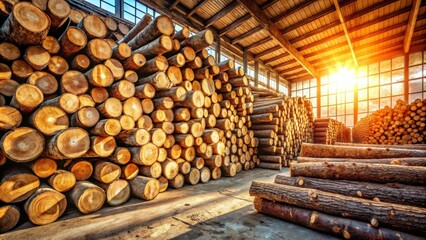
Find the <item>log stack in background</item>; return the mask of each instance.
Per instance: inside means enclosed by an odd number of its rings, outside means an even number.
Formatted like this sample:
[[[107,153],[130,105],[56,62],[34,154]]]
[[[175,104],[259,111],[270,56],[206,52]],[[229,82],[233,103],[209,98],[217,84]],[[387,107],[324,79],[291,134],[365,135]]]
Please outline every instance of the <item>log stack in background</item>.
[[[253,111],[250,116],[252,124],[250,129],[254,131],[254,136],[258,138],[259,143],[258,152],[258,157],[260,161],[259,167],[274,169],[281,169],[282,166],[289,166],[289,162],[298,156],[302,142],[313,142],[313,112],[311,102],[304,97],[298,97],[290,98],[269,90],[262,88],[250,86],[255,99],[253,106]]]
[[[303,144],[301,154],[297,162],[292,163],[290,170],[290,177],[282,175],[277,176],[274,183],[253,182],[249,193],[255,197],[254,206],[260,212],[316,230],[347,239],[423,239],[426,229],[426,180],[426,153],[423,146],[416,147],[394,146],[385,147],[359,146],[352,144],[348,146],[340,145]]]
[[[327,144],[333,144],[336,142],[351,142],[351,129],[347,127],[342,123],[334,119],[326,118],[317,118],[314,122],[314,143]]]
[[[48,1],[20,2],[15,4],[12,12],[0,28],[0,191],[0,232],[8,231],[17,224],[22,215],[27,215],[32,224],[41,225],[55,221],[63,214],[69,203],[85,214],[97,211],[106,203],[112,207],[125,203],[131,195],[146,200],[151,200],[168,188],[182,188],[185,183],[193,185],[226,176],[232,177],[242,170],[253,169],[258,162],[255,153],[257,142],[251,129],[250,104],[254,100],[241,68],[235,69],[232,59],[219,63],[204,49],[213,43],[214,36],[209,29],[190,36],[187,27],[176,33],[170,17],[162,16],[153,19],[147,14],[132,29],[107,17],[103,18],[73,9],[63,0]],[[28,18],[30,12],[36,17]]]
[[[426,143],[426,132],[425,128],[426,124],[426,99],[417,99],[409,104],[404,101],[398,100],[396,105],[392,108],[387,106],[383,109],[377,111],[360,120],[353,128],[353,141],[356,143],[383,144],[393,145],[398,144],[419,144]]]

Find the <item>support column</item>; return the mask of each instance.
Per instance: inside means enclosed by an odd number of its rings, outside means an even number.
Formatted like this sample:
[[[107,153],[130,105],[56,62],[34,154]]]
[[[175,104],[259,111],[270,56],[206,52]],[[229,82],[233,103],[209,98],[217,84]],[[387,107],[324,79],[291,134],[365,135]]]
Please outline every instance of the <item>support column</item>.
[[[280,79],[279,80],[280,77],[278,72],[276,72],[276,92],[279,93],[279,89]]]
[[[243,52],[243,69],[245,74],[247,74],[248,66],[247,52],[245,49]]]
[[[254,66],[254,84],[257,88],[258,87],[259,73],[259,62],[256,60],[255,59]]]
[[[355,73],[356,79],[354,89],[354,121],[353,121],[355,125],[358,121],[358,117],[359,107],[358,100],[359,102],[358,87],[358,69],[356,69]]]
[[[317,117],[320,118],[321,116],[321,78],[318,78],[316,79],[317,83]]]
[[[267,72],[266,81],[267,79],[267,88],[270,89],[271,89],[270,80],[270,70],[265,71]]]
[[[405,53],[404,56],[404,99],[407,103],[409,100],[409,53]]]
[[[115,0],[115,15],[120,18],[123,18],[124,16],[124,1],[122,0]]]
[[[215,38],[216,43],[215,48],[215,58],[217,63],[221,62],[221,40],[219,36],[217,35],[215,36],[216,40]]]

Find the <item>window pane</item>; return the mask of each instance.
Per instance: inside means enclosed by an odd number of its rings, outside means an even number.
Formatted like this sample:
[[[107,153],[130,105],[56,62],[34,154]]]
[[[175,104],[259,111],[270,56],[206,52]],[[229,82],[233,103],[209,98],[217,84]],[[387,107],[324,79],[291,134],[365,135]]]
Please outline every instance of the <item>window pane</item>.
[[[359,78],[358,81],[358,87],[359,89],[366,88],[368,86],[368,82],[366,77],[364,78]]]
[[[396,105],[394,104],[396,104],[398,100],[403,100],[404,97],[402,95],[400,96],[396,96],[392,97],[392,107]]]
[[[328,86],[326,85],[322,86],[321,87],[321,95],[327,95],[328,93]]]
[[[297,82],[297,88],[298,90],[303,88],[303,83],[301,82]]]
[[[365,100],[369,99],[368,98],[368,94],[367,90],[368,91],[367,89],[362,89],[364,90],[359,90],[358,93],[358,98],[360,101]]]
[[[326,107],[321,107],[321,116],[324,117],[328,117],[328,108]]]
[[[391,81],[391,73],[389,72],[385,73],[380,74],[380,84],[389,84]]]
[[[410,79],[422,77],[422,65],[420,65],[418,66],[410,67],[409,70],[409,77]]]
[[[334,95],[329,95],[329,105],[333,105],[336,104],[336,95],[332,94]]]
[[[369,114],[366,113],[362,113],[364,114],[358,114],[358,121],[367,116]]]
[[[394,69],[403,68],[404,66],[404,56],[400,56],[402,57],[399,57],[392,59],[392,69]]]
[[[346,115],[346,126],[350,127],[354,126],[354,115]]]
[[[392,84],[392,95],[401,95],[405,92],[404,91],[403,83],[394,83],[396,84]]]
[[[369,76],[369,86],[372,87],[370,86],[375,86],[379,85],[379,75],[371,75],[373,76]]]
[[[350,104],[346,104],[346,114],[353,114],[354,112],[354,107],[353,109],[354,103],[348,103]]]
[[[390,71],[390,66],[391,60],[388,60],[380,62],[380,72],[383,72]]]
[[[325,106],[328,105],[328,96],[322,96],[321,99],[321,106]]]
[[[313,106],[316,106],[317,104],[317,99],[315,98],[311,98],[310,100]]]
[[[371,113],[378,110],[379,108],[379,99],[374,99],[376,100],[369,100],[369,113]]]
[[[386,86],[381,86],[380,89],[380,97],[389,97],[391,94],[391,86],[389,85],[384,85]]]
[[[315,88],[310,88],[310,97],[316,97],[317,95],[317,89]]]
[[[296,83],[291,83],[291,86],[292,90],[297,90],[297,88],[295,87],[297,87]]]
[[[410,80],[409,83],[409,93],[423,92],[422,91],[422,79],[417,79],[419,80]]]
[[[421,99],[422,97],[422,93],[416,93],[414,94],[409,94],[409,102],[412,102],[416,100],[417,99]]]
[[[305,81],[303,81],[303,88],[309,88],[309,82],[311,81],[307,80]]]
[[[309,89],[304,89],[303,91],[303,95],[309,98]]]
[[[310,81],[310,85],[311,87],[315,87],[317,83],[317,79],[311,79]]]
[[[336,106],[329,106],[329,116],[336,116]]]
[[[359,67],[358,70],[358,77],[362,77],[367,75],[367,66],[361,66],[363,67]]]
[[[379,87],[371,87],[373,88],[369,88],[369,99],[378,98],[379,96]]]
[[[334,82],[333,84],[329,84],[329,94],[337,93],[336,92],[336,85]]]
[[[358,104],[358,111],[361,113],[368,112],[368,102],[366,101],[360,101]]]
[[[394,71],[392,73],[392,82],[398,82],[403,81],[404,75],[404,70],[402,69]]]
[[[410,54],[409,57],[409,66],[417,65],[422,63],[422,52],[418,52],[416,53]]]
[[[391,98],[381,98],[380,101],[380,109],[382,109],[386,106],[391,106]]]
[[[350,91],[352,92],[346,92],[346,102],[349,103],[354,101],[354,92]]]
[[[344,115],[345,113],[345,104],[339,104],[341,105],[337,105],[337,115]]]
[[[379,64],[377,63],[372,63],[374,64],[370,64],[369,67],[368,71],[369,75],[378,73],[379,69]]]
[[[340,104],[345,102],[345,93],[341,93],[337,94],[337,103]]]

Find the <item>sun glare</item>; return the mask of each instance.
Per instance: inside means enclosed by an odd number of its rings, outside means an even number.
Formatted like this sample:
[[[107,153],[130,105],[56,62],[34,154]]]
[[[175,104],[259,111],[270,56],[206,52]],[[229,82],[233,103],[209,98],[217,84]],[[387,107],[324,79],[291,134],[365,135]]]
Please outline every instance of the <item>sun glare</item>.
[[[353,91],[355,84],[356,77],[355,74],[356,74],[354,69],[350,69],[343,67],[342,68],[338,68],[337,72],[335,74],[334,73],[332,78],[334,78],[336,85],[337,91],[340,92],[349,91]]]

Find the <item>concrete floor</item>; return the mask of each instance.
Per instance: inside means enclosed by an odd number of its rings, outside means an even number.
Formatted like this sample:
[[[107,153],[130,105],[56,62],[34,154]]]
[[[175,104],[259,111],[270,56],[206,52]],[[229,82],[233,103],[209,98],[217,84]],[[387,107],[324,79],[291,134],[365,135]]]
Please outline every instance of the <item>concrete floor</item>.
[[[76,210],[71,211],[66,214],[58,221],[48,225],[35,227],[29,223],[24,224],[14,231],[6,234],[0,235],[0,239],[110,239],[245,239],[302,239],[306,240],[335,239],[335,238],[280,220],[258,213],[252,205],[253,198],[249,196],[248,191],[252,180],[272,182],[276,174],[288,174],[288,169],[284,169],[281,173],[275,170],[256,169],[254,170],[240,173],[234,178],[222,178],[216,181],[211,181],[207,184],[199,184],[195,186],[186,186],[181,189],[168,191],[159,195],[155,200],[147,202],[134,198],[124,205],[117,207],[106,207],[95,213],[87,215],[82,215]]]

